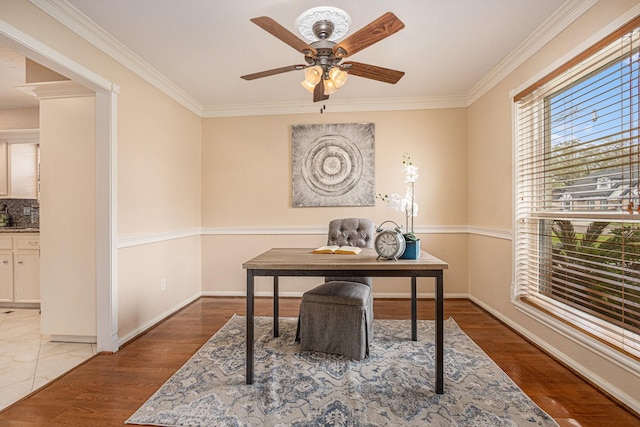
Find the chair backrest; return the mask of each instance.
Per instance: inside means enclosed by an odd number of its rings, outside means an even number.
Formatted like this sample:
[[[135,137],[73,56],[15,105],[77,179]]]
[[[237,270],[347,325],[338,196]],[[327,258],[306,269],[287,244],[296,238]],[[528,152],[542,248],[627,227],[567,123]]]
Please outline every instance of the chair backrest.
[[[372,248],[374,241],[375,226],[372,220],[361,218],[334,219],[329,223],[328,240],[327,245],[349,246],[353,246],[365,248]]]
[[[365,248],[372,248],[374,243],[375,225],[371,220],[364,218],[347,218],[332,220],[329,225],[328,238],[327,245],[349,246],[353,246]],[[363,283],[371,286],[372,282],[372,277],[355,277],[349,278],[325,277],[325,281],[349,281]]]

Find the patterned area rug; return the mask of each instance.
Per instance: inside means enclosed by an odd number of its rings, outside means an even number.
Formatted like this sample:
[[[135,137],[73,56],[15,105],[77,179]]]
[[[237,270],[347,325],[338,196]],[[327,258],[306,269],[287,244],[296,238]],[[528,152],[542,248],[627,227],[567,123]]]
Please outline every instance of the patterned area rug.
[[[283,318],[280,322],[280,338],[272,337],[272,318],[255,317],[255,380],[253,385],[245,385],[245,317],[234,316],[128,420],[127,424],[166,426],[396,426],[404,425],[467,426],[557,426],[554,420],[533,403],[513,382],[450,318],[445,321],[445,394],[435,394],[434,352],[434,321],[418,321],[418,342],[410,341],[410,320],[374,320],[375,336],[370,349],[370,358],[357,362],[338,356],[312,352],[300,352],[294,341],[297,319]]]

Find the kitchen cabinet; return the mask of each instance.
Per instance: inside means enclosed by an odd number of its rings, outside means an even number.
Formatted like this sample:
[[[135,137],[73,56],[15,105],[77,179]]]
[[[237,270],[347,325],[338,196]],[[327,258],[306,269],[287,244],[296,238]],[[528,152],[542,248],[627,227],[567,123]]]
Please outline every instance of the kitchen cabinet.
[[[27,130],[5,131],[0,130],[0,198],[39,199],[39,130]]]
[[[38,253],[16,253],[14,261],[14,302],[19,303],[31,303],[40,302],[40,273],[39,266],[40,262]]]
[[[0,141],[0,197],[4,197],[8,196],[9,174],[8,163],[9,159],[8,154],[8,143],[5,141]]]
[[[0,302],[13,302],[13,254],[10,252],[6,253],[4,252],[0,252]]]
[[[9,233],[1,232],[0,237],[0,303],[9,303],[9,305],[32,304],[40,302],[40,266],[39,235],[35,233]]]
[[[38,144],[29,143],[15,144],[9,145],[9,197],[13,198],[28,199],[38,199]]]

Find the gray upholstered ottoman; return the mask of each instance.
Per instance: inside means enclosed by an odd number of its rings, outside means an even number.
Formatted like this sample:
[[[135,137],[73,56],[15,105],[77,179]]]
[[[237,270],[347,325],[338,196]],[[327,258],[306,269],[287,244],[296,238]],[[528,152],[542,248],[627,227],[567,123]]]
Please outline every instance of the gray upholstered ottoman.
[[[343,355],[355,360],[361,360],[369,355],[369,343],[373,336],[373,312],[371,287],[366,284],[356,282],[330,281],[304,293],[302,298],[299,321],[298,336],[302,350],[322,352]]]

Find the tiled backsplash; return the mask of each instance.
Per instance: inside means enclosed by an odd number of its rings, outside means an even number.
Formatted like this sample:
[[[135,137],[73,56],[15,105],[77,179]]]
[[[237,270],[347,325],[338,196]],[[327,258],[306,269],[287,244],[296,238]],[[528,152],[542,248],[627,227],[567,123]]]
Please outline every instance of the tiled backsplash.
[[[16,227],[30,227],[39,228],[39,207],[38,200],[34,199],[0,199],[0,211],[4,210],[4,206],[6,205],[11,218],[11,226]]]

